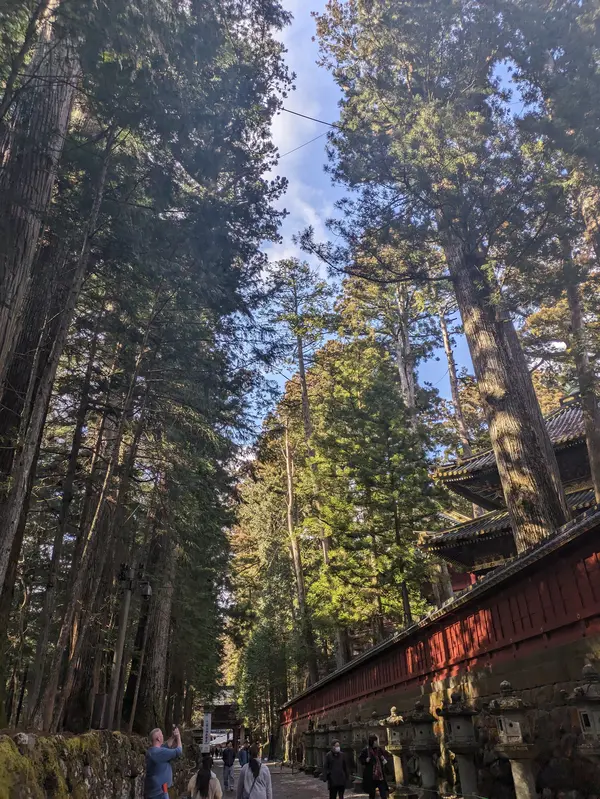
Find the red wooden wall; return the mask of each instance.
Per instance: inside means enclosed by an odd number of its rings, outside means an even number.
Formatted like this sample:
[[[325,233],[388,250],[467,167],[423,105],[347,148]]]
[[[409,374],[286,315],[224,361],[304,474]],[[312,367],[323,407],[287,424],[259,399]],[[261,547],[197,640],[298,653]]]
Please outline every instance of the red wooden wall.
[[[568,550],[559,550],[530,567],[527,573],[518,573],[497,588],[482,596],[473,596],[472,601],[415,631],[413,635],[397,642],[366,661],[360,662],[331,681],[300,697],[284,708],[282,720],[284,724],[313,715],[317,715],[348,703],[359,701],[386,691],[445,677],[460,670],[466,671],[504,657],[513,658],[580,638],[600,626],[600,543],[592,541],[580,542]]]

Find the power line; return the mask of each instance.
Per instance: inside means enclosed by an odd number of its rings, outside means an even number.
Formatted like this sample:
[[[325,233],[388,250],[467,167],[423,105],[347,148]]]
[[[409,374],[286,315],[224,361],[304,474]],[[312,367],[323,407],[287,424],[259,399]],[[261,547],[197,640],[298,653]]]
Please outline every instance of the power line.
[[[278,157],[280,159],[288,155],[293,153],[302,148],[328,134],[322,133],[308,141],[286,152]]]
[[[331,127],[338,129],[342,129],[339,125],[321,120],[298,112],[293,111],[282,106],[281,110],[294,115]]]

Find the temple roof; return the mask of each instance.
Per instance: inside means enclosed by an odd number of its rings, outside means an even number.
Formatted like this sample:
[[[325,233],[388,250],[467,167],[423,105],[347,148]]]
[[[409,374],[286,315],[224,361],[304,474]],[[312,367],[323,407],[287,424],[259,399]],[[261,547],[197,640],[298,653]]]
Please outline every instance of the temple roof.
[[[438,534],[434,534],[423,543],[424,549],[433,550],[449,549],[467,542],[472,542],[482,537],[489,538],[504,535],[512,535],[508,512],[504,510],[496,510],[458,525]],[[566,497],[572,511],[580,512],[594,505],[595,499],[594,491],[591,487],[566,493]]]
[[[583,439],[585,435],[583,417],[578,395],[565,398],[558,410],[546,416],[545,420],[552,443],[556,449],[564,447]],[[451,461],[438,467],[432,475],[437,479],[447,482],[466,480],[484,472],[496,470],[496,464],[493,450],[490,449],[469,458]]]

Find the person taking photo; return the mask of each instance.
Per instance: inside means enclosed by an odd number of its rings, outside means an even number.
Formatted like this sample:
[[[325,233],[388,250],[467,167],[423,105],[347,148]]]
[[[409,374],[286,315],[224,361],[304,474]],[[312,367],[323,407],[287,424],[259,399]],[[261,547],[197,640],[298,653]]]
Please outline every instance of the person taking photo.
[[[178,727],[174,726],[171,738],[165,743],[161,728],[154,728],[149,735],[151,745],[146,752],[146,770],[144,786],[144,799],[169,799],[168,790],[173,784],[172,761],[182,756],[181,736]]]

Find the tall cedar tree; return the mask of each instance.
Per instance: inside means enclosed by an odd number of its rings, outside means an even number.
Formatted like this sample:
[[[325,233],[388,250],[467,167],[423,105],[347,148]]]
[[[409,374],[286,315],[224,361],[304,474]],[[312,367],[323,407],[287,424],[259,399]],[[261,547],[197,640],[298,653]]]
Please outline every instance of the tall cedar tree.
[[[541,210],[532,196],[538,171],[535,157],[530,157],[503,103],[494,75],[495,65],[504,57],[505,40],[501,17],[489,3],[467,2],[332,1],[316,20],[323,64],[331,69],[344,94],[339,130],[331,135],[333,177],[358,192],[361,199],[343,204],[347,215],[335,228],[347,241],[351,252],[376,255],[381,244],[403,241],[407,253],[401,272],[390,267],[388,278],[397,280],[431,278],[427,249],[433,242],[443,253],[462,317],[518,550],[523,552],[566,521],[568,512],[556,461],[534,393],[526,363],[497,281],[497,268],[517,260],[522,249],[533,244]],[[337,264],[335,248],[329,247],[324,255]]]

